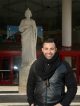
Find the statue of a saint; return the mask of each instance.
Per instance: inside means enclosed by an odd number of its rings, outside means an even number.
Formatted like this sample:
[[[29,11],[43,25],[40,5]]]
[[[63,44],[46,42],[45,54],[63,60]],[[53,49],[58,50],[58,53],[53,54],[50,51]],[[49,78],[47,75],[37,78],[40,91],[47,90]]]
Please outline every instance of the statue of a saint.
[[[19,28],[20,33],[21,31],[21,35],[22,49],[22,64],[23,66],[27,64],[31,64],[36,58],[36,50],[37,36],[37,29],[35,21],[32,19],[31,20],[32,14],[29,8],[25,11],[25,18],[21,20],[21,22]]]

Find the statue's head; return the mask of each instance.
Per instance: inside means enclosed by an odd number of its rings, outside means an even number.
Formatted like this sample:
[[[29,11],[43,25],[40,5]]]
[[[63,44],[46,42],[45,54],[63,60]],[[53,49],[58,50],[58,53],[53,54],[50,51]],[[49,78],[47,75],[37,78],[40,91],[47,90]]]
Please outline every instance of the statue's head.
[[[28,18],[32,17],[32,14],[30,9],[28,8],[25,12],[25,17],[30,17]]]

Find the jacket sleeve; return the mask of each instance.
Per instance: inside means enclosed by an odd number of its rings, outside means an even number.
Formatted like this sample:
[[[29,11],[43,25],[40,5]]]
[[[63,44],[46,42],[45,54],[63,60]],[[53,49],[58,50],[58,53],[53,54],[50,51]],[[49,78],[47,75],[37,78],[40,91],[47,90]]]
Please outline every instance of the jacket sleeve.
[[[70,102],[71,103],[75,96],[77,91],[77,83],[76,78],[73,71],[72,70],[68,63],[66,63],[67,73],[65,75],[65,84],[67,88],[67,91],[61,103],[62,105],[63,106],[69,106]]]
[[[33,66],[31,66],[28,78],[27,83],[27,100],[30,105],[33,103],[34,103],[34,95],[35,85],[36,79],[34,71],[34,64],[31,65]]]

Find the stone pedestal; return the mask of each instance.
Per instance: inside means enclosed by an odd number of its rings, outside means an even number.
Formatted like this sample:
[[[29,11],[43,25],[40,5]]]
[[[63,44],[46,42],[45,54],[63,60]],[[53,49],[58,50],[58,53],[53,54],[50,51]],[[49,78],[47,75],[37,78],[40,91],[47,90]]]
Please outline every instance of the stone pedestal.
[[[22,94],[26,94],[27,86],[27,80],[30,68],[31,65],[27,65],[23,67],[22,67],[19,74],[19,93]]]

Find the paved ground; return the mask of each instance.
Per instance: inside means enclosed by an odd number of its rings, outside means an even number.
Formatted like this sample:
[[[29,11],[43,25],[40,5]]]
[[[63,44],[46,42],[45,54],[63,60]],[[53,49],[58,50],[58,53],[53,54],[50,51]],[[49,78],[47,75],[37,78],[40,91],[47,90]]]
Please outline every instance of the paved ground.
[[[6,102],[11,103],[11,102],[22,103],[27,102],[27,98],[26,95],[0,95],[0,103],[8,103]]]
[[[27,100],[27,99],[26,95],[16,95],[18,94],[14,95],[8,95],[10,94],[6,95],[8,94],[4,95],[0,95],[0,106],[27,106],[28,105]],[[80,95],[76,95],[75,99],[73,101],[71,106],[80,106]]]
[[[7,86],[5,87],[6,86],[1,86],[0,89],[0,106],[28,106],[27,99],[27,98],[26,94],[19,94],[18,91],[18,87],[14,87],[10,86],[12,87]],[[80,87],[78,87],[78,91],[76,96],[71,104],[71,106],[80,106]],[[14,93],[11,93],[12,92]],[[16,93],[15,94],[15,92],[16,92]]]
[[[8,103],[6,102],[10,103],[13,102],[18,103],[22,103],[27,102],[27,98],[26,95],[0,95],[0,103]],[[80,95],[77,95],[74,100],[74,102],[80,102]]]

